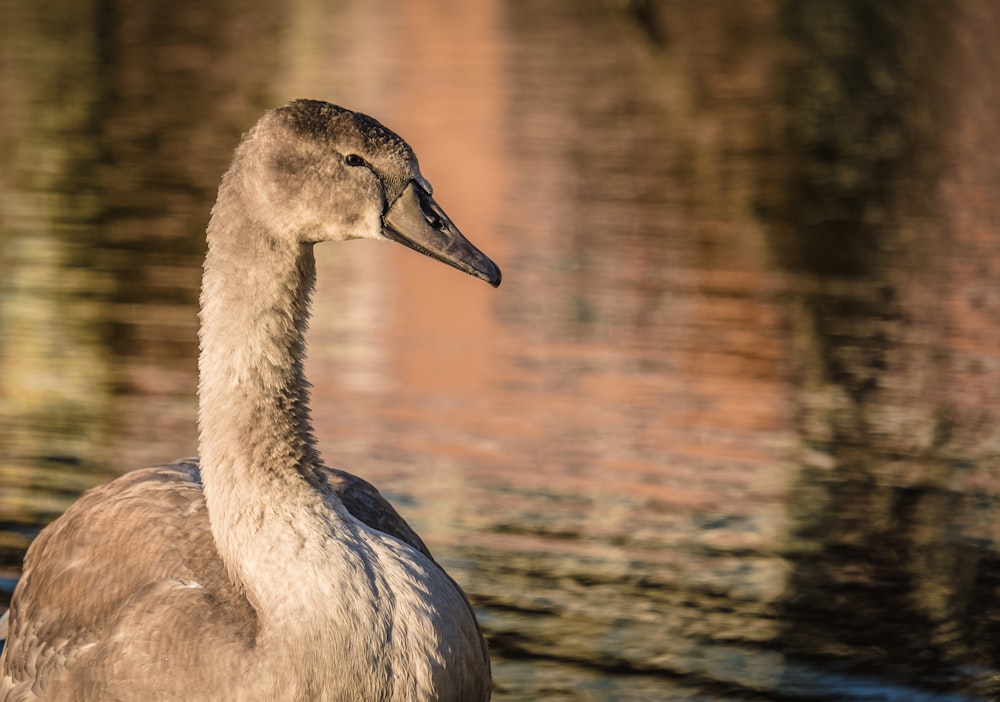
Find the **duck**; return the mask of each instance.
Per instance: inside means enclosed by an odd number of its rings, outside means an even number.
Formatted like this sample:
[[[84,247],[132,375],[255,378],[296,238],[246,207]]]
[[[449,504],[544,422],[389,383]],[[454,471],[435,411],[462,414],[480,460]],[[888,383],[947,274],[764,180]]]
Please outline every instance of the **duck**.
[[[132,471],[85,493],[31,543],[6,616],[6,642],[0,658],[0,698],[3,702],[334,701],[474,701],[490,699],[491,675],[487,646],[468,596],[435,560],[422,540],[377,489],[360,477],[322,463],[312,425],[304,366],[306,333],[316,275],[314,246],[320,242],[368,239],[393,241],[498,287],[501,269],[465,237],[438,204],[409,144],[372,117],[319,100],[296,100],[264,114],[239,142],[210,214],[200,299],[198,411],[200,457]]]

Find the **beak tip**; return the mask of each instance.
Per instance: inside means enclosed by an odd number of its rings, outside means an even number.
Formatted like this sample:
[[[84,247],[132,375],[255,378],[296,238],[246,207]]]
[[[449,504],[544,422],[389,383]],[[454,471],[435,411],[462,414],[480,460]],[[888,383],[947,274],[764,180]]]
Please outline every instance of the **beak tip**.
[[[502,279],[502,273],[499,267],[490,260],[490,266],[488,270],[481,271],[479,276],[493,288],[497,288],[500,286]]]
[[[500,284],[502,276],[499,267],[482,252],[469,242],[451,222],[426,190],[422,189],[411,180],[382,217],[382,236],[483,280],[496,289]]]

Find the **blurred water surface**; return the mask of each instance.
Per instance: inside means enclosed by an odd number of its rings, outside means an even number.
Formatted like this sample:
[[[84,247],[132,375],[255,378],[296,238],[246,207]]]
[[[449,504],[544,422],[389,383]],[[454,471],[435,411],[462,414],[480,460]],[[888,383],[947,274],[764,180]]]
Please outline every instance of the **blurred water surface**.
[[[467,235],[503,266],[505,284],[496,291],[398,247],[367,242],[322,247],[309,366],[320,445],[329,464],[351,469],[382,487],[470,594],[492,645],[496,700],[987,700],[1000,660],[998,501],[1000,489],[1000,119],[1000,8],[987,1],[480,0],[464,2],[178,0],[172,3],[0,0],[0,568],[10,589],[29,539],[86,488],[124,471],[196,453],[196,307],[205,227],[216,186],[240,134],[264,110],[296,97],[322,98],[373,114],[412,143],[439,200]]]

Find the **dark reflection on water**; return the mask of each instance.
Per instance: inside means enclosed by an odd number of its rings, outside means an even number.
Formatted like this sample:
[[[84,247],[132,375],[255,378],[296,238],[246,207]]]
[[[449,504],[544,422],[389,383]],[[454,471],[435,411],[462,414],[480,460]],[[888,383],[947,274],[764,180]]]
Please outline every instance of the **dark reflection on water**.
[[[985,368],[969,373],[962,328],[971,321],[948,298],[980,295],[985,280],[955,274],[971,264],[963,233],[950,220],[972,192],[952,193],[956,152],[964,146],[954,126],[986,116],[968,112],[967,86],[958,87],[954,78],[968,70],[955,44],[969,31],[956,7],[910,2],[892,7],[856,2],[833,7],[808,1],[788,7],[785,20],[804,57],[789,73],[787,143],[790,184],[773,226],[780,261],[808,285],[797,301],[807,362],[801,366],[799,431],[804,450],[815,453],[820,465],[807,461],[791,494],[793,572],[781,617],[789,624],[781,639],[796,651],[826,657],[849,652],[861,669],[932,681],[946,688],[973,666],[992,667],[998,657],[994,634],[997,563],[992,537],[994,496],[967,487],[970,480],[989,480],[996,457],[989,444],[995,432],[995,409],[985,402],[971,415],[954,399],[997,380]],[[983,332],[996,334],[994,315]]]
[[[1000,267],[1000,186],[995,165],[999,11],[981,2],[600,2],[485,0],[475,3],[305,2],[281,9],[216,0],[147,8],[121,3],[4,4],[0,64],[2,238],[0,540],[4,573],[13,578],[28,540],[84,488],[126,469],[193,453],[197,286],[208,207],[239,133],[266,107],[300,95],[326,98],[375,113],[411,140],[448,213],[505,268],[505,285],[495,292],[387,246],[360,243],[323,249],[309,366],[323,454],[381,485],[470,593],[492,643],[497,699],[949,699],[987,699],[997,664],[997,416],[1000,404],[1000,299],[992,292]]]

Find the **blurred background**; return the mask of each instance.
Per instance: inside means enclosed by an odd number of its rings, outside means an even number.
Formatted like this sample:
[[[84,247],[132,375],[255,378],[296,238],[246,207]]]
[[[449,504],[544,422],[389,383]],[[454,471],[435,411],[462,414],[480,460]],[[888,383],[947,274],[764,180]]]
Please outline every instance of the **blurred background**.
[[[496,700],[988,700],[1000,662],[1000,159],[1000,6],[990,0],[410,0],[211,0],[135,3],[118,0],[0,0],[0,605],[6,604],[29,540],[85,489],[127,470],[196,454],[196,315],[205,223],[238,136],[265,110],[300,96],[324,99],[372,114],[412,143],[445,211],[505,272],[498,291],[393,244],[361,242],[321,247],[309,366],[320,446],[328,463],[361,474],[385,492],[471,596],[492,646]]]

